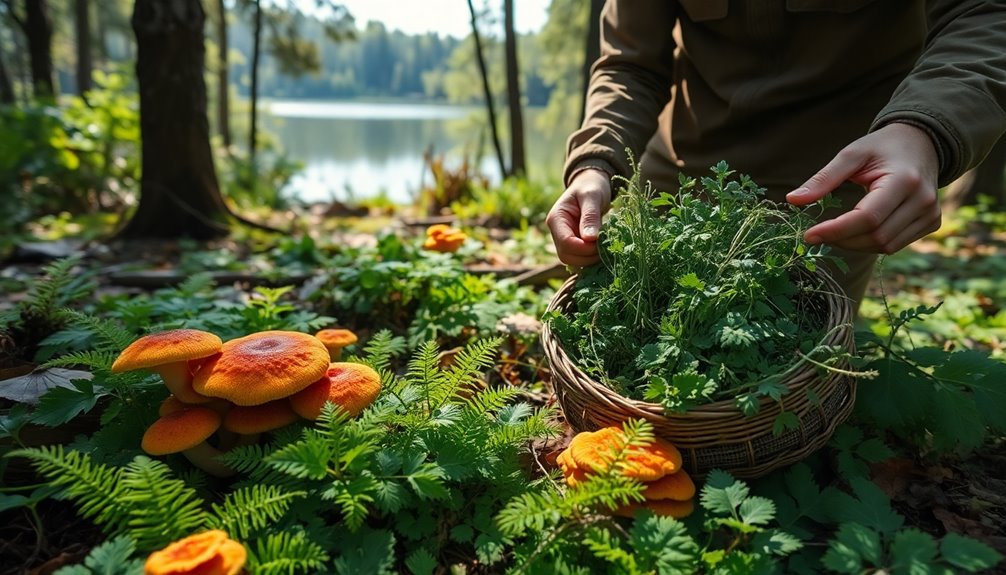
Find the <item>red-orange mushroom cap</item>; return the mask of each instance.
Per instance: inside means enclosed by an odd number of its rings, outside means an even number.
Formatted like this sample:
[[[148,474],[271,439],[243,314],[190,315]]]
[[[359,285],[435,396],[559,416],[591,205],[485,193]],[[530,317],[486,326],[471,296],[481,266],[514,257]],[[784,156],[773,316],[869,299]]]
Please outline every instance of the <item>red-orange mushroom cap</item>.
[[[267,402],[287,397],[318,381],[326,373],[330,360],[329,351],[315,336],[302,333],[286,331],[265,331],[228,341],[223,344],[219,355],[210,359],[196,372],[193,382],[194,389],[202,395],[224,398],[239,406],[260,405]]]
[[[254,406],[235,406],[224,416],[223,427],[228,430],[239,434],[250,435],[274,430],[299,420],[299,416],[292,408],[286,399],[281,399]]]
[[[326,347],[330,351],[330,361],[338,361],[341,356],[341,352],[342,348],[357,342],[358,338],[356,334],[350,330],[346,329],[324,329],[314,334]]]
[[[181,400],[187,403],[199,403],[208,400],[191,390],[192,376],[189,361],[208,357],[218,352],[222,346],[221,339],[216,335],[205,331],[190,329],[176,329],[151,334],[141,337],[125,348],[116,359],[111,369],[114,374],[139,369],[151,369],[159,374],[170,391]]]
[[[202,443],[212,435],[221,425],[221,416],[212,409],[197,406],[193,406],[168,413],[153,423],[144,434],[141,445],[142,449],[150,455],[163,455],[185,451]]]
[[[305,418],[313,420],[318,418],[325,403],[330,402],[339,406],[352,416],[358,415],[377,398],[381,389],[381,377],[376,371],[367,365],[347,362],[336,362],[331,364],[325,376],[298,393],[290,397],[290,403],[296,413]]]

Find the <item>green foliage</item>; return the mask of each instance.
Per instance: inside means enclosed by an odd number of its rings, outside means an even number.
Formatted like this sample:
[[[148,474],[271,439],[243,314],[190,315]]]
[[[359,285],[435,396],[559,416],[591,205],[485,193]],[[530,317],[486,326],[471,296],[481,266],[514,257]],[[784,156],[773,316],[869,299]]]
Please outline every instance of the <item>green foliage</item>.
[[[478,182],[472,186],[470,198],[451,203],[451,211],[462,219],[485,221],[490,224],[506,228],[518,228],[524,225],[540,225],[561,192],[558,186],[546,186],[534,183],[524,178],[515,178],[511,177],[496,186],[485,186]]]
[[[349,249],[334,260],[326,286],[316,294],[322,305],[331,305],[333,314],[349,325],[360,324],[406,334],[409,347],[414,348],[424,341],[433,340],[450,345],[462,345],[474,339],[491,335],[500,319],[512,313],[542,306],[543,301],[531,288],[520,286],[509,280],[497,280],[491,276],[476,276],[466,272],[462,260],[467,250],[478,250],[481,245],[469,240],[458,254],[445,254],[419,249],[419,242],[407,242],[392,233],[379,236],[376,248]]]
[[[859,333],[858,343],[864,368],[878,372],[876,379],[860,383],[855,416],[881,430],[889,430],[913,444],[939,452],[969,452],[982,445],[992,432],[999,434],[1006,432],[1006,364],[1001,360],[991,358],[987,352],[975,349],[947,349],[929,346],[913,347],[910,339],[898,338],[899,332],[906,331],[912,324],[924,321],[936,314],[940,306],[919,305],[899,312],[897,316],[888,308],[890,331],[884,339],[872,333]]]
[[[713,176],[698,180],[682,177],[678,194],[655,193],[641,182],[638,170],[620,194],[621,206],[606,222],[598,245],[602,263],[584,270],[572,295],[577,308],[570,316],[556,315],[549,319],[554,330],[583,369],[626,396],[662,403],[670,411],[683,411],[695,405],[732,397],[746,413],[756,409],[758,396],[776,399],[787,390],[780,383],[781,374],[792,366],[795,351],[820,364],[837,354],[835,350],[813,347],[822,337],[821,319],[802,303],[807,298],[826,296],[810,273],[817,269],[824,251],[805,247],[801,235],[813,220],[805,210],[779,208],[761,198],[764,191],[747,177],[732,178],[733,173],[723,162],[712,168]]]
[[[144,559],[133,557],[136,552],[135,542],[127,536],[120,536],[111,539],[92,549],[84,559],[83,564],[59,568],[53,575],[139,575],[143,574]]]

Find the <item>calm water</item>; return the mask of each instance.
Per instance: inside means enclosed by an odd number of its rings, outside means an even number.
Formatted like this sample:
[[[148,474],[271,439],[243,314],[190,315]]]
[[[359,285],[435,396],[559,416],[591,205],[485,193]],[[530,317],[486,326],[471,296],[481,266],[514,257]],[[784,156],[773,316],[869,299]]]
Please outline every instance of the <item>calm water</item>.
[[[426,104],[296,101],[272,101],[266,105],[265,125],[278,139],[290,158],[303,163],[306,167],[291,184],[290,193],[304,201],[346,200],[372,197],[383,193],[396,202],[410,202],[421,187],[432,182],[432,177],[423,160],[424,151],[431,148],[435,155],[444,155],[448,167],[458,167],[465,156],[472,160],[480,156],[480,170],[493,181],[499,181],[499,172],[485,119],[485,112],[481,108]],[[525,117],[528,151],[529,171],[533,179],[558,179],[560,174],[565,133],[542,133],[534,127],[537,110],[530,110]]]

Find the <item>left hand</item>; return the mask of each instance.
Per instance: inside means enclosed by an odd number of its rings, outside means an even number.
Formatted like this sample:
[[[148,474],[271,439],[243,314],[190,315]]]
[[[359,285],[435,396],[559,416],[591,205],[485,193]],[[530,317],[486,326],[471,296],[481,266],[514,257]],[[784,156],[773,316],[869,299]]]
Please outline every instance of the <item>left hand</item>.
[[[939,229],[942,219],[937,193],[938,159],[934,144],[926,132],[909,124],[892,123],[853,142],[838,153],[833,160],[801,186],[787,195],[787,201],[795,205],[806,205],[822,198],[847,180],[866,187],[867,193],[854,208],[835,218],[818,223],[805,232],[804,240],[811,245],[825,243],[850,250],[890,254]]]

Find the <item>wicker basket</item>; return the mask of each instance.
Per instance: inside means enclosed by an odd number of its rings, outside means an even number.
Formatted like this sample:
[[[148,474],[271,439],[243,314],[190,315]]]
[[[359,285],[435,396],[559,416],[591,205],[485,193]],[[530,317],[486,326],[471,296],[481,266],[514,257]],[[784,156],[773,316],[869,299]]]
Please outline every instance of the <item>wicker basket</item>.
[[[714,468],[723,469],[740,478],[754,478],[802,459],[825,444],[838,424],[848,416],[854,404],[856,384],[855,378],[830,371],[823,373],[812,364],[796,363],[783,376],[789,391],[777,402],[763,397],[757,414],[749,417],[740,412],[729,399],[699,406],[681,414],[665,414],[661,405],[626,398],[592,379],[577,367],[546,323],[542,333],[543,348],[552,368],[552,380],[559,403],[569,424],[577,432],[620,424],[628,418],[643,418],[652,423],[656,435],[670,441],[682,452],[685,469],[698,479]],[[824,287],[800,302],[801,309],[817,317],[828,330],[824,343],[853,351],[852,305],[829,275],[822,270],[819,274]],[[567,280],[551,300],[548,309],[566,313],[574,304],[572,297],[577,275]],[[792,412],[799,418],[799,427],[777,435],[773,433],[774,419],[784,410]]]

